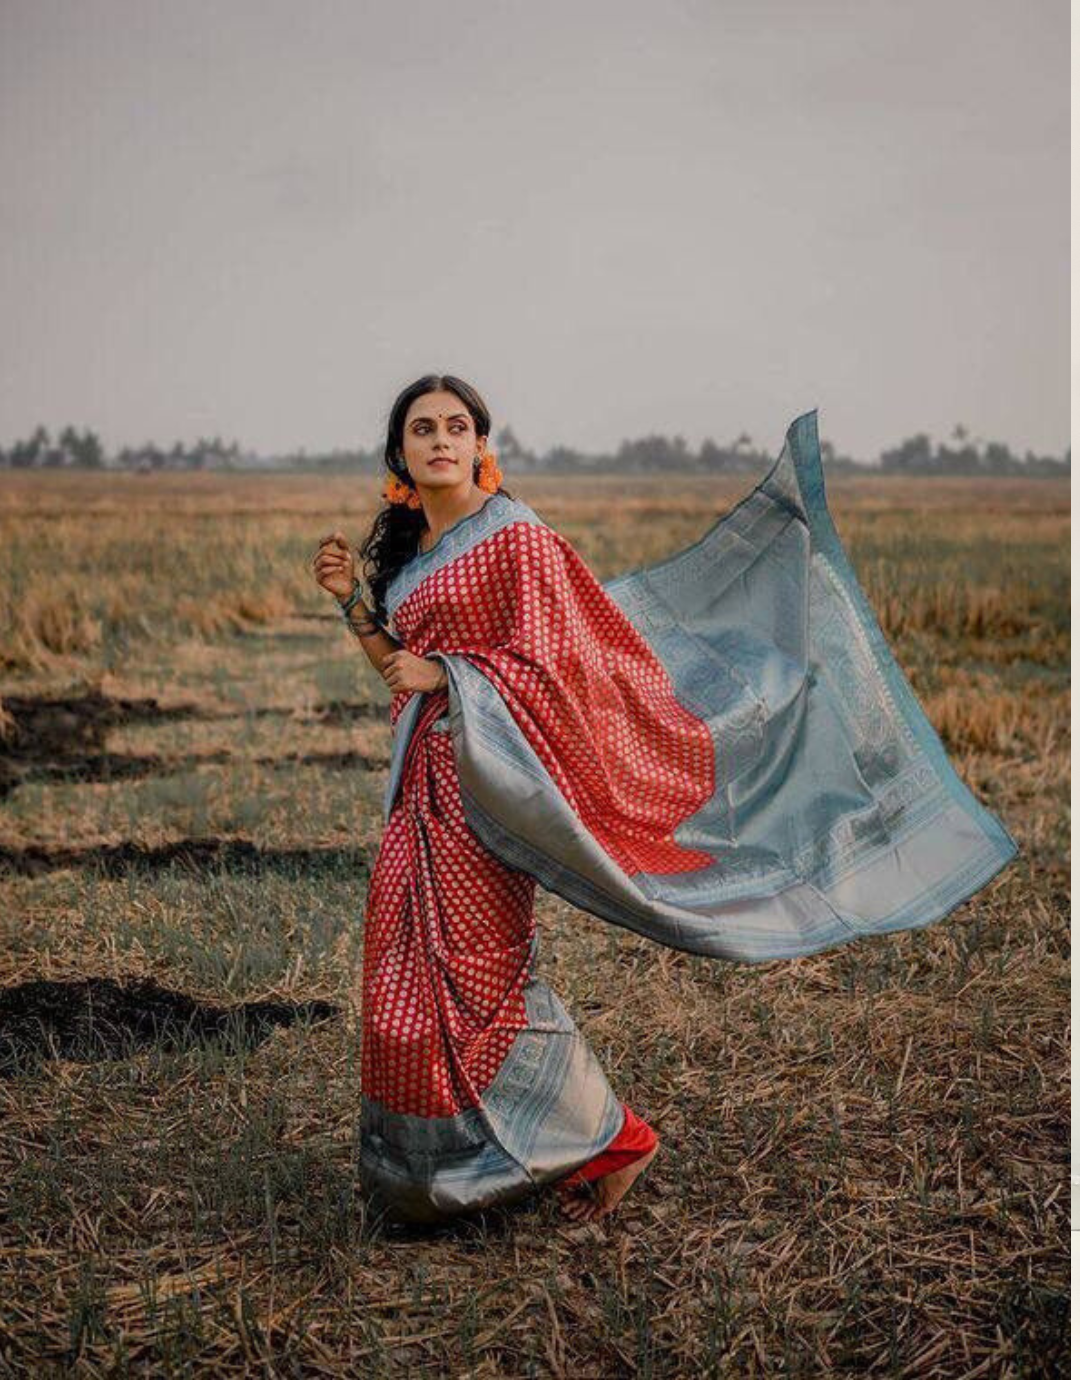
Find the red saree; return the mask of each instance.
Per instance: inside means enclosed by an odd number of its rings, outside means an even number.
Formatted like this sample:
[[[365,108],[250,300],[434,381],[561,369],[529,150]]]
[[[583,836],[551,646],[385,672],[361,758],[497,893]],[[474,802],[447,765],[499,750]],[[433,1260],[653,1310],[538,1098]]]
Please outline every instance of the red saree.
[[[525,992],[536,953],[535,878],[503,864],[478,841],[465,820],[446,715],[447,694],[429,695],[410,739],[402,775],[401,795],[387,823],[366,899],[362,974],[361,1090],[368,1115],[376,1105],[387,1120],[422,1118],[451,1127],[466,1109],[476,1109],[529,1021]],[[657,1144],[656,1132],[625,1103],[620,1103],[621,1124],[613,1140],[562,1180],[569,1185],[592,1180],[632,1162]],[[384,1182],[376,1201],[404,1220],[433,1221],[447,1214],[428,1176],[438,1166],[417,1156],[410,1170],[415,1180],[404,1194],[398,1178]],[[481,1176],[474,1187],[475,1203],[464,1197],[462,1208],[523,1196],[516,1183],[508,1193],[497,1176],[490,1196]],[[370,1149],[367,1171],[377,1185],[386,1165],[372,1172]],[[448,1163],[461,1151],[456,1145],[447,1151]],[[391,707],[395,718],[403,697]]]
[[[472,1111],[502,1151],[509,1137],[493,1133],[484,1096],[499,1076],[511,1083],[522,1035],[584,1045],[565,1012],[551,1031],[531,1014],[525,993],[545,987],[536,977],[535,877],[498,859],[472,831],[463,809],[445,690],[422,696],[401,765],[398,793],[387,821],[368,891],[363,948],[361,1090],[364,1097],[366,1172],[394,1215],[428,1221],[473,1206],[516,1198],[545,1183],[591,1181],[644,1155],[658,1142],[654,1128],[614,1095],[586,1050],[584,1081],[567,1061],[548,1072],[547,1105],[531,1155],[512,1154],[519,1172],[507,1185],[504,1162],[488,1176],[464,1118]],[[396,635],[418,656],[436,650],[466,657],[504,692],[526,735],[584,819],[626,869],[686,869],[699,860],[671,840],[671,831],[712,789],[712,753],[707,731],[674,700],[668,678],[640,635],[616,609],[569,543],[547,527],[512,522],[432,572],[396,610]],[[528,1122],[536,1089],[526,1086],[506,1114]],[[447,1192],[445,1175],[471,1158],[475,1169]],[[390,702],[395,729],[413,694],[401,693]],[[417,1135],[420,1125],[446,1137],[437,1149]],[[619,690],[622,713],[606,702],[612,684]],[[589,631],[601,622],[602,639],[592,644]],[[608,767],[597,753],[606,746],[612,754]],[[582,655],[595,645],[604,655]]]
[[[394,574],[385,596],[394,635],[413,653],[442,663],[448,687],[434,695],[397,694],[390,705],[394,739],[384,805],[385,831],[368,890],[364,934],[361,1168],[365,1185],[397,1215],[428,1222],[519,1198],[579,1174],[589,1178],[650,1147],[650,1131],[620,1101],[559,997],[536,975],[533,900],[537,881],[584,911],[680,950],[743,963],[797,957],[860,938],[930,925],[979,890],[1017,854],[1017,842],[962,781],[893,655],[840,543],[825,500],[814,412],[791,423],[782,454],[760,483],[689,548],[603,585],[569,543],[522,501],[497,492]]]

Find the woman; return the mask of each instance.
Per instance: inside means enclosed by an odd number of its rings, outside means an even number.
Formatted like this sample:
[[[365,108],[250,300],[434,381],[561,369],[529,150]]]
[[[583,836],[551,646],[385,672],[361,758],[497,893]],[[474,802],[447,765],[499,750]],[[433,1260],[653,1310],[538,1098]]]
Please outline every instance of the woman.
[[[961,782],[893,657],[841,547],[825,503],[814,412],[795,420],[778,461],[749,495],[693,545],[665,561],[601,586],[570,543],[501,486],[486,407],[474,388],[451,376],[428,375],[404,389],[391,410],[385,452],[387,501],[363,547],[372,607],[363,600],[352,554],[340,532],[323,538],[313,567],[390,691],[394,743],[384,807],[386,824],[364,911],[361,1164],[367,1190],[396,1217],[431,1222],[554,1186],[567,1215],[581,1220],[610,1214],[658,1150],[656,1132],[617,1097],[557,995],[534,974],[536,881],[595,915],[685,951],[750,962],[809,953],[861,936],[930,924],[977,891],[1016,854],[1016,842]]]
[[[557,1181],[564,1212],[578,1220],[611,1212],[656,1153],[659,1140],[647,1123],[616,1097],[555,994],[532,973],[537,949],[533,876],[504,864],[484,848],[464,820],[447,718],[447,672],[387,633],[359,598],[352,554],[340,532],[322,540],[314,565],[318,582],[341,601],[347,622],[392,692],[391,720],[396,726],[409,697],[427,696],[424,714],[413,728],[401,766],[401,793],[391,812],[367,893],[362,981],[362,1159],[368,1186],[395,1214],[412,1220],[436,1220],[463,1208],[522,1196],[542,1179]],[[489,415],[475,391],[455,379],[427,378],[406,389],[391,412],[385,508],[366,543],[377,610],[385,617],[384,595],[392,573],[482,511],[492,493],[505,494],[493,453],[486,448]],[[560,1056],[546,1114],[550,1167],[542,1176],[534,1147],[529,1174],[504,1150],[486,1104],[502,1095],[494,1113],[512,1119],[530,1104],[528,1083],[546,1041]],[[411,621],[401,616],[404,641],[426,646],[443,628],[413,599]]]

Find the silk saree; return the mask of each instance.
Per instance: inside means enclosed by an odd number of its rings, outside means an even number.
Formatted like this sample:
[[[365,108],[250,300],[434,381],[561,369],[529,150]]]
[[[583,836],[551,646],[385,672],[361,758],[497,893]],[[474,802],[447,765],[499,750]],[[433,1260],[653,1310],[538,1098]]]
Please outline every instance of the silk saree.
[[[383,807],[385,826],[364,909],[360,1157],[365,1189],[396,1218],[429,1223],[602,1173],[655,1144],[655,1132],[618,1097],[559,997],[536,973],[535,886],[539,883],[587,913],[683,951],[749,964],[801,956],[864,937],[931,925],[983,887],[1017,854],[1017,842],[961,780],[889,647],[837,534],[826,501],[815,408],[790,424],[781,453],[762,480],[696,542],[666,559],[601,584],[568,541],[521,501],[496,492],[396,573],[385,596],[390,630],[409,650],[443,664],[449,684],[435,694],[397,693],[390,702],[393,744]]]

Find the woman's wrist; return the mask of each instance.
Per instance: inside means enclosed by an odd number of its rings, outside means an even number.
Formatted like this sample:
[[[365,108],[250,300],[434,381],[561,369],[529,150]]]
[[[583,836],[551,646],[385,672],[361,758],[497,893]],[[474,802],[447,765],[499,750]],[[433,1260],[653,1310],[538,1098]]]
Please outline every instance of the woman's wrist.
[[[360,596],[360,582],[355,580],[352,592],[343,600],[338,598],[338,605],[343,619],[351,631],[360,638],[382,630],[374,617],[373,611],[368,608]]]
[[[366,619],[361,622],[355,622],[348,616],[345,621],[352,633],[360,639],[384,631],[374,619]]]
[[[347,595],[343,596],[335,595],[339,608],[345,616],[360,602],[361,584],[360,580],[354,577],[351,589]]]

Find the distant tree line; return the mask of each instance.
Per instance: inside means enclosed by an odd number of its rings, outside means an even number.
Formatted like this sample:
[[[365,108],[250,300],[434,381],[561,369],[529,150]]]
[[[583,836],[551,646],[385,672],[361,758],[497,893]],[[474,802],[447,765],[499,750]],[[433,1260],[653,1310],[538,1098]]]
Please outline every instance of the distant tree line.
[[[382,466],[382,449],[342,448],[310,454],[306,449],[266,456],[240,450],[239,442],[201,438],[189,447],[178,441],[168,450],[149,443],[107,456],[96,433],[67,426],[53,439],[45,426],[38,426],[30,438],[0,449],[0,469],[102,469],[136,471],[253,470],[379,473]],[[561,444],[539,454],[522,446],[512,429],[505,425],[491,439],[505,473],[591,474],[612,473],[628,474],[685,473],[708,475],[755,473],[768,466],[775,455],[757,447],[745,431],[725,446],[707,438],[696,451],[680,436],[651,435],[621,442],[616,451],[588,454]],[[1063,456],[1039,455],[1029,450],[1019,457],[1004,443],[973,441],[966,427],[957,424],[950,437],[956,444],[932,444],[928,435],[920,432],[881,454],[876,464],[866,464],[837,453],[830,441],[821,441],[822,464],[830,473],[891,473],[913,475],[991,475],[1068,476],[1072,452],[1067,448]]]
[[[1067,448],[1063,457],[1040,456],[1028,449],[1022,458],[1015,455],[1003,442],[988,442],[980,448],[963,425],[957,425],[951,435],[957,444],[952,447],[941,444],[933,446],[925,433],[919,433],[892,449],[882,452],[879,463],[881,471],[904,474],[999,475],[1011,474],[1049,476],[1070,474],[1071,447]]]
[[[219,437],[197,440],[190,448],[177,441],[168,451],[150,442],[135,448],[125,447],[112,456],[107,456],[97,435],[89,430],[79,431],[68,425],[53,439],[46,427],[39,425],[28,440],[17,441],[7,449],[0,448],[0,468],[21,469],[111,469],[140,471],[217,469],[235,467],[241,460],[240,445],[235,441],[226,444]]]

